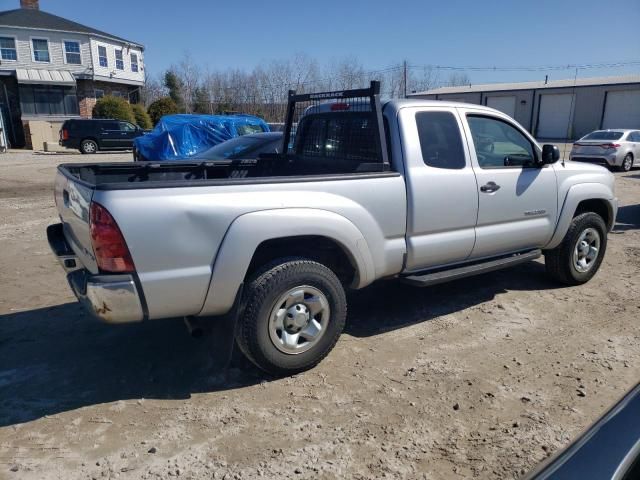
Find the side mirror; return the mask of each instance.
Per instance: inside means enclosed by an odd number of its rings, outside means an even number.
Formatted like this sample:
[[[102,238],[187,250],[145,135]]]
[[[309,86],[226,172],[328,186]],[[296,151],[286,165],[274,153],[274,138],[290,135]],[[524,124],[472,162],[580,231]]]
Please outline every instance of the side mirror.
[[[542,165],[550,164],[554,163],[560,159],[560,153],[559,149],[556,145],[548,144],[544,144],[542,150],[541,166]]]

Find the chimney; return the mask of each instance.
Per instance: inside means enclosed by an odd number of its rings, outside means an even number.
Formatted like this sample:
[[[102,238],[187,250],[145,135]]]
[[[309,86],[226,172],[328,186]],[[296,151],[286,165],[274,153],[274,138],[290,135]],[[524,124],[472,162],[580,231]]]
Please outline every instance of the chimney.
[[[39,10],[39,0],[20,0],[20,6],[22,9]]]

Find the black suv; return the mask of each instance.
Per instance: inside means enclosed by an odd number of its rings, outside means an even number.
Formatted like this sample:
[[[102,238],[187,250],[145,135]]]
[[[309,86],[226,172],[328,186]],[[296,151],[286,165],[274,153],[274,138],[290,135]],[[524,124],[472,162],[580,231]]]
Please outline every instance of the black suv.
[[[131,150],[133,147],[133,140],[137,137],[143,135],[146,131],[135,125],[125,121],[109,119],[72,119],[64,122],[60,131],[60,145],[69,148],[79,149],[81,153],[86,154],[94,153],[100,150]]]

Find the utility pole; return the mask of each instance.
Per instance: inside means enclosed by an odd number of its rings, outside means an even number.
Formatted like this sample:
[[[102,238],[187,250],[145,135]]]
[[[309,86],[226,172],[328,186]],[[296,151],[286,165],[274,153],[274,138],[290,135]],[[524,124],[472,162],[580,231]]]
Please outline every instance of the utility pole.
[[[403,62],[403,78],[404,94],[404,98],[407,98],[407,62],[405,59]]]

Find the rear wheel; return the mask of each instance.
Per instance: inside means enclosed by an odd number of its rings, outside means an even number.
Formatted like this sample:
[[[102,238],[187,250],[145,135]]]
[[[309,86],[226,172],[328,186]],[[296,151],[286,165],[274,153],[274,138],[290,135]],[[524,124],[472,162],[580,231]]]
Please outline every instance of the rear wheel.
[[[86,139],[82,141],[80,145],[80,149],[81,153],[85,154],[89,154],[96,153],[98,149],[97,143],[93,140],[89,139]]]
[[[629,152],[624,158],[621,165],[619,169],[624,172],[628,172],[632,169],[633,165],[633,155]]]
[[[589,212],[578,215],[574,218],[561,244],[554,249],[545,252],[545,263],[547,272],[558,281],[570,285],[577,285],[585,283],[593,277],[599,268],[603,259],[607,246],[606,226],[602,218],[596,213]]]
[[[236,331],[236,340],[241,350],[256,366],[276,376],[290,375],[314,367],[333,349],[345,325],[347,307],[345,293],[340,281],[332,271],[320,263],[304,259],[282,259],[270,265],[254,276],[246,288],[243,302],[245,307],[239,319]]]

